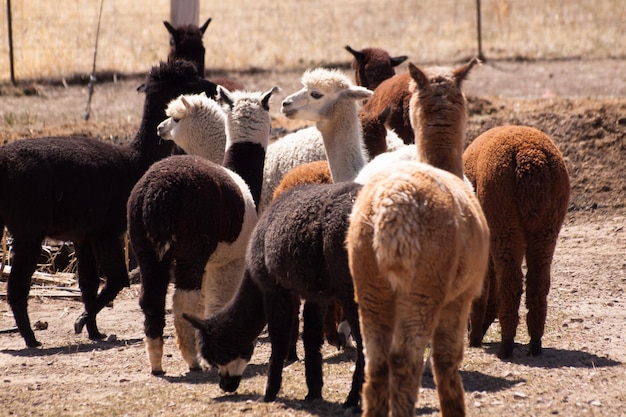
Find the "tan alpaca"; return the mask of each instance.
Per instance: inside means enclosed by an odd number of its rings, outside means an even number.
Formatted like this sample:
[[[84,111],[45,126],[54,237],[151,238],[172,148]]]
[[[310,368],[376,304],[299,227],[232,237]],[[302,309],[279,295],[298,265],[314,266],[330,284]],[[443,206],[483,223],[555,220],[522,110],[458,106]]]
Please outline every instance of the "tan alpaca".
[[[464,337],[472,302],[481,292],[487,265],[489,246],[489,230],[479,203],[472,191],[464,182],[462,156],[466,115],[465,100],[460,87],[476,59],[466,65],[451,72],[439,71],[429,76],[410,63],[412,95],[410,105],[411,124],[416,127],[415,132],[419,162],[398,163],[372,176],[357,197],[352,213],[347,239],[349,262],[355,288],[366,360],[365,379],[363,390],[363,416],[413,416],[422,374],[425,348],[431,341],[433,366],[442,416],[465,416],[464,392],[458,369],[463,357]]]

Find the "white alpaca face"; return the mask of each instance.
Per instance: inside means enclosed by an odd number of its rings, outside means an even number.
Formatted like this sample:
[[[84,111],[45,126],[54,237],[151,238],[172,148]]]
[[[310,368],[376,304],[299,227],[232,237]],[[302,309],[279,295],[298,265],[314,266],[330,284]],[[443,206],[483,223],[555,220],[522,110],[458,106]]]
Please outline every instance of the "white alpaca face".
[[[157,134],[162,138],[168,140],[173,140],[173,131],[177,124],[177,121],[171,117],[169,117],[157,126]]]
[[[281,106],[281,112],[290,119],[302,119],[314,121],[318,121],[322,119],[322,115],[324,114],[324,110],[328,104],[330,95],[320,89],[305,87],[284,99]]]

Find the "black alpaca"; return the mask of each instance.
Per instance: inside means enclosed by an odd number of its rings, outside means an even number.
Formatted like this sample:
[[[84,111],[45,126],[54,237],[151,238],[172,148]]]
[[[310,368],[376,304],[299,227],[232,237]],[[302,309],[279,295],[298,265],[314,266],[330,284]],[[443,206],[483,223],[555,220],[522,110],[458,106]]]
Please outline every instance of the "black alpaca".
[[[122,237],[126,229],[126,201],[134,184],[152,163],[171,154],[173,144],[157,137],[156,127],[166,117],[165,109],[168,102],[183,93],[196,93],[210,89],[215,89],[215,85],[198,77],[194,66],[187,62],[175,61],[152,68],[144,84],[146,96],[141,124],[132,142],[126,146],[118,146],[87,137],[63,137],[24,139],[10,143],[0,148],[0,227],[6,226],[13,237],[13,265],[7,284],[8,301],[13,311],[17,326],[28,347],[40,346],[31,328],[27,308],[31,277],[35,270],[43,239],[47,237],[74,242],[78,261],[78,280],[82,295],[85,311],[74,323],[77,334],[86,326],[91,340],[104,338],[96,326],[96,314],[113,300],[122,288],[130,284],[124,260]],[[99,271],[108,279],[98,295],[100,281]]]

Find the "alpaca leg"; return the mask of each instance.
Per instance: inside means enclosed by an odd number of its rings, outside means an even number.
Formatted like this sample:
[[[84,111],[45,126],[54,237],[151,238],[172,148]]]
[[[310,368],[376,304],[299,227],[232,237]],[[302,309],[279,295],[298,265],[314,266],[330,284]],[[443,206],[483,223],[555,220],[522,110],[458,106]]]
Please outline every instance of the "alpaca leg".
[[[93,249],[98,263],[101,267],[102,271],[106,278],[105,284],[93,303],[86,305],[86,310],[87,318],[86,322],[89,338],[93,340],[98,339],[104,336],[98,331],[96,323],[96,316],[102,309],[114,300],[121,290],[125,287],[129,287],[130,283],[124,259],[124,254],[121,237],[117,236],[106,236],[94,242]]]
[[[308,393],[305,399],[310,400],[321,399],[323,382],[321,347],[323,343],[323,324],[324,310],[319,304],[311,302],[305,302],[303,313],[304,324],[303,331],[303,338],[305,353],[305,370]]]
[[[337,323],[337,319],[336,304],[331,302],[326,308],[324,315],[324,332],[327,342],[331,345],[337,347],[339,350],[345,346],[346,339],[342,339],[343,334],[338,333]]]
[[[300,322],[299,320],[300,308],[301,300],[297,295],[293,297],[292,325],[290,341],[287,358],[286,357],[285,365],[287,365],[298,361],[299,359],[297,355],[297,343],[299,336],[299,326]]]
[[[363,386],[363,396],[362,401],[363,417],[387,417],[389,413],[389,367],[388,360],[391,343],[392,333],[394,304],[389,292],[377,291],[377,298],[374,304],[368,303],[368,298],[363,297],[359,299],[359,312],[360,330],[365,356],[365,378]]]
[[[524,242],[522,238],[509,237],[505,245],[492,244],[492,253],[494,256],[494,269],[496,277],[498,300],[498,316],[500,323],[502,334],[502,340],[498,355],[502,359],[511,357],[513,353],[514,341],[519,320],[519,309],[523,288],[523,274],[521,268],[523,253]]]
[[[74,329],[76,334],[81,333],[86,324],[87,325],[89,337],[92,340],[104,339],[105,335],[99,332],[95,320],[95,316],[92,312],[95,310],[100,282],[96,259],[91,242],[88,241],[83,243],[76,245],[76,255],[78,263],[78,281],[85,310],[77,319],[74,324]]]
[[[169,284],[169,262],[157,262],[153,253],[146,255],[138,254],[138,258],[141,271],[141,291],[139,300],[139,304],[144,314],[144,322],[145,344],[153,375],[159,375],[164,373],[162,366],[163,344],[163,331],[165,324],[165,310],[167,289]]]
[[[356,359],[351,388],[347,398],[343,405],[344,408],[353,407],[358,407],[361,397],[361,393],[363,388],[365,368],[365,360],[363,348],[363,341],[360,328],[358,307],[354,301],[354,295],[351,291],[342,302],[342,311],[351,330],[356,346],[357,359]]]
[[[284,364],[289,348],[289,343],[293,319],[293,296],[285,291],[274,289],[267,289],[264,293],[264,300],[265,310],[268,326],[268,330],[271,343],[271,352],[268,369],[268,378],[265,392],[264,401],[269,402],[274,401],[280,389],[282,382],[282,372]]]
[[[467,321],[470,311],[472,300],[471,294],[464,294],[456,300],[444,306],[433,336],[432,347],[432,356],[434,372],[442,417],[465,416],[466,412],[463,386],[459,373],[459,368],[462,361],[465,330]]]
[[[411,297],[407,294],[401,294],[396,298],[395,309],[395,322],[388,362],[390,379],[389,395],[390,411],[392,416],[414,416],[423,371],[425,350],[432,334],[437,313],[438,305],[432,302],[424,303],[425,297]]]
[[[495,272],[493,266],[493,262],[490,260],[484,281],[483,288],[480,297],[474,300],[472,306],[470,315],[469,342],[469,347],[481,347],[483,339],[487,331],[497,316],[496,296],[495,293],[497,286],[495,280]]]
[[[36,268],[37,260],[41,251],[41,244],[36,239],[28,242],[15,238],[13,242],[13,248],[14,254],[12,267],[7,284],[7,300],[12,310],[17,327],[28,348],[41,346],[41,343],[37,341],[31,326],[28,314],[28,296],[31,282],[31,278]]]
[[[556,244],[556,236],[555,236],[547,242],[537,242],[529,241],[526,254],[527,267],[526,286],[527,325],[530,338],[529,354],[533,356],[541,355],[542,351],[542,339],[544,332],[547,313],[547,297],[549,292],[551,279],[550,274],[550,270],[554,251]]]
[[[202,298],[200,290],[183,290],[177,287],[173,296],[173,307],[174,325],[176,333],[176,344],[183,358],[188,365],[190,371],[199,371],[201,368],[198,358],[198,349],[196,343],[196,332],[191,323],[183,318],[183,312],[195,316],[200,316],[202,309]]]

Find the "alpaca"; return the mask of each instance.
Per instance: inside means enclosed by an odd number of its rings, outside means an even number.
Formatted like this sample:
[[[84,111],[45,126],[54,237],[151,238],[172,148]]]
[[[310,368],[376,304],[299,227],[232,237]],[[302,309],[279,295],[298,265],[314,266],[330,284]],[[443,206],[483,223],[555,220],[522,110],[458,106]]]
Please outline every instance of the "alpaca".
[[[355,50],[346,44],[345,49],[353,55],[353,60],[350,67],[354,70],[356,84],[367,88],[371,90],[375,90],[381,82],[395,75],[395,67],[403,63],[408,57],[404,55],[395,57],[391,57],[387,51],[379,48],[366,48],[359,51]]]
[[[491,245],[490,262],[483,295],[474,305],[471,316],[470,346],[480,347],[484,335],[497,314],[502,332],[502,339],[498,354],[502,359],[512,356],[519,317],[518,312],[524,281],[521,262],[525,256],[527,265],[526,284],[527,325],[530,337],[529,354],[534,356],[542,354],[542,341],[547,311],[547,297],[550,286],[550,270],[558,235],[568,208],[570,187],[567,167],[559,150],[547,135],[536,129],[524,126],[504,126],[491,129],[483,133],[468,146],[463,156],[467,176],[473,184],[491,230]]]
[[[190,370],[200,370],[193,328],[181,317],[184,312],[209,316],[225,305],[235,292],[243,276],[245,250],[248,239],[257,220],[256,205],[259,199],[265,151],[268,144],[271,121],[268,102],[274,89],[263,94],[256,92],[231,92],[218,85],[219,99],[227,110],[226,125],[227,143],[223,166],[216,164],[201,157],[189,155],[174,156],[154,164],[136,184],[128,201],[128,230],[132,247],[137,256],[141,273],[142,290],[140,304],[145,316],[146,347],[153,375],[162,374],[163,330],[165,323],[165,301],[168,284],[172,277],[176,287],[173,300],[173,311],[178,347]]]
[[[162,21],[170,36],[168,56],[168,60],[179,59],[185,59],[195,64],[200,77],[205,77],[205,50],[202,38],[213,18],[209,17],[201,27],[194,24],[188,24],[175,27],[167,21]]]
[[[86,324],[90,340],[103,338],[96,325],[96,316],[101,309],[112,301],[122,288],[130,284],[124,260],[122,237],[126,229],[126,201],[134,184],[152,163],[171,154],[173,143],[160,140],[156,133],[156,127],[163,118],[167,103],[180,94],[205,91],[210,83],[198,77],[193,65],[184,61],[171,61],[152,68],[144,84],[146,95],[141,123],[135,137],[129,145],[119,146],[86,137],[65,137],[24,139],[0,146],[0,227],[6,226],[13,237],[14,260],[7,287],[8,297],[19,331],[28,347],[40,346],[31,328],[27,310],[27,302],[31,276],[35,270],[43,239],[47,237],[74,242],[78,264],[78,280],[85,309],[74,325],[76,333],[80,333]],[[99,294],[99,270],[105,275],[107,281]]]
[[[414,134],[411,126],[410,117],[409,104],[412,94],[409,89],[409,85],[411,78],[410,73],[401,73],[385,80],[375,89],[373,94],[364,105],[362,112],[378,114],[388,105],[392,105],[391,113],[387,119],[386,127],[396,132],[399,137],[407,144],[415,143]]]
[[[305,350],[306,381],[309,389],[306,400],[314,400],[322,397],[322,360],[320,350],[323,339],[323,315],[327,306],[339,299],[353,332],[357,347],[357,360],[351,389],[345,402],[346,406],[358,406],[363,377],[364,361],[358,329],[357,309],[354,300],[344,243],[349,212],[360,185],[347,180],[336,184],[302,185],[287,190],[270,204],[260,217],[251,237],[246,256],[246,272],[244,278],[262,295],[264,311],[272,346],[264,401],[274,401],[280,388],[284,363],[288,355],[294,320],[301,297],[305,300],[303,337]],[[338,71],[319,68],[305,72],[302,78],[304,88],[284,99],[281,110],[287,117],[314,120],[323,137],[333,178],[341,176],[353,178],[364,163],[356,103],[370,96],[372,92],[362,87],[353,85],[347,77]],[[223,322],[212,320],[202,321],[190,317],[199,329],[203,356],[208,361],[227,371],[220,373],[220,384],[236,391],[242,373],[251,354],[251,347],[258,334],[248,333],[249,339],[237,341],[236,345],[220,346],[221,331],[244,331],[233,327],[225,328]],[[244,309],[231,304],[229,308],[234,311]],[[240,294],[235,299],[250,297]],[[255,328],[263,329],[257,322]],[[336,157],[343,153],[343,158]]]
[[[188,154],[201,156],[213,162],[221,164],[224,158],[226,142],[226,135],[225,130],[226,116],[221,106],[214,100],[208,98],[204,92],[198,95],[182,95],[169,103],[165,113],[169,117],[158,125],[157,130],[158,135],[164,139],[171,140]]]
[[[411,124],[415,127],[419,163],[411,161],[392,165],[370,178],[357,197],[351,215],[346,242],[366,357],[365,382],[363,389],[363,416],[413,416],[422,375],[425,347],[432,341],[432,360],[442,416],[465,416],[464,391],[458,371],[462,359],[464,334],[472,302],[481,292],[488,260],[489,230],[478,200],[463,180],[462,152],[465,138],[466,110],[461,84],[476,61],[470,63],[451,72],[436,72],[429,76],[409,62],[411,98],[410,103]]]
[[[193,24],[181,25],[177,27],[173,27],[168,21],[163,22],[170,35],[170,48],[168,54],[168,60],[175,59],[185,59],[194,63],[197,67],[198,73],[201,77],[205,77],[205,48],[203,42],[203,36],[208,26],[212,19],[208,18],[206,22],[200,27]],[[245,88],[241,83],[232,79],[225,77],[213,77],[209,80],[225,87],[230,91],[239,90],[244,90]],[[214,97],[212,94],[208,97]]]
[[[301,129],[286,135],[269,146],[266,161],[264,173],[264,183],[259,212],[263,212],[272,199],[274,191],[286,173],[299,164],[327,159],[321,134],[315,126]],[[385,128],[384,123],[392,108],[390,104],[379,111],[359,114],[364,145],[367,152],[366,159],[370,159],[384,151],[397,149],[403,143],[396,133]],[[374,61],[373,59],[364,61],[369,64],[367,73],[373,72],[378,68],[384,73],[383,68],[389,65],[386,61],[380,60]]]

